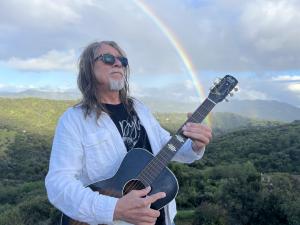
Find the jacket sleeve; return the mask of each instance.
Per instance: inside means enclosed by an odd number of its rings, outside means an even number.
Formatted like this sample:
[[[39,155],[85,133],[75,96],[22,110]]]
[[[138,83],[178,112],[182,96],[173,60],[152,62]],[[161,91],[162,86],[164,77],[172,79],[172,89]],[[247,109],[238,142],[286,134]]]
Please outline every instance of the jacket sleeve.
[[[48,173],[45,180],[45,184],[49,201],[57,208],[65,214],[76,220],[92,224],[111,224],[113,220],[113,215],[116,203],[118,199],[116,198],[100,195],[87,187],[84,187],[79,178],[82,172],[83,164],[83,150],[79,130],[76,126],[75,119],[67,111],[60,119],[57,126],[53,142]]]
[[[192,148],[192,143],[191,139],[188,139],[184,144],[182,147],[176,154],[171,161],[175,161],[185,163],[191,163],[202,158],[203,154],[204,154],[205,148],[196,153]],[[159,122],[155,119],[155,118],[151,113],[151,123],[155,124],[156,133],[158,134],[159,141],[160,145],[160,149],[161,148],[169,141],[171,137],[170,133],[160,126]]]

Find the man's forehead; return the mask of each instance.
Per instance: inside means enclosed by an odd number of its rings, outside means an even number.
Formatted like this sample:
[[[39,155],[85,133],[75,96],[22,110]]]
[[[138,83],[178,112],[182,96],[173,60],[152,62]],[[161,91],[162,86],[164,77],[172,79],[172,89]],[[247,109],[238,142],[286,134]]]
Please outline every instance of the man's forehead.
[[[110,53],[114,55],[120,55],[119,51],[113,47],[109,45],[105,44],[102,44],[97,50],[96,52],[98,56],[100,54]]]

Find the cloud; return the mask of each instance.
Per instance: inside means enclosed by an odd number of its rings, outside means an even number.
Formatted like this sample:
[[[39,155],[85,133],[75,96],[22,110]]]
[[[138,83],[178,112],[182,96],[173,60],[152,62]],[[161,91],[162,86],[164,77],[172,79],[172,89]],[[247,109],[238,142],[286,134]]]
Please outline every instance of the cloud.
[[[63,0],[59,1],[45,0],[30,0],[25,2],[16,0],[12,0],[10,1],[2,1],[0,4],[0,10],[2,17],[0,24],[8,24],[12,26],[19,27],[23,26],[30,27],[34,27],[42,29],[56,29],[64,26],[67,24],[77,23],[81,18],[80,11],[80,7],[87,5],[91,5],[93,1]]]
[[[282,75],[281,76],[273,77],[272,76],[272,80],[277,81],[300,81],[300,76],[283,75]]]
[[[192,80],[185,80],[184,83],[185,88],[189,90],[190,90],[195,88]]]
[[[299,69],[299,49],[298,38],[300,34],[300,17],[298,13],[300,9],[300,2],[293,0],[260,0],[247,2],[239,0],[223,1],[187,1],[171,0],[162,1],[154,0],[145,2],[174,35],[182,47],[190,57],[197,70],[230,71],[247,71]],[[116,40],[127,52],[133,70],[145,74],[182,73],[183,62],[170,42],[156,23],[148,16],[132,1],[92,1],[69,0],[55,1],[29,0],[24,3],[14,0],[0,2],[0,12],[3,18],[0,23],[0,41],[7,44],[0,46],[0,58],[7,60],[14,56],[20,58],[37,57],[46,53],[53,49],[64,51],[68,49],[74,49],[79,51],[90,42],[96,40]]]
[[[47,85],[28,84],[20,84],[16,85],[12,84],[0,84],[0,92],[8,92],[13,93],[25,91],[30,90],[32,90],[44,92],[59,92],[63,93],[64,92],[71,91],[77,93],[79,93],[79,90],[75,89],[74,88],[63,84],[55,87]]]
[[[271,98],[265,93],[261,91],[248,89],[243,89],[241,90],[240,90],[238,94],[235,95],[237,95],[239,99],[243,99],[258,100],[256,99],[263,100],[267,100]]]
[[[49,72],[54,70],[75,71],[77,58],[76,53],[81,52],[88,43],[97,40],[115,40],[126,52],[129,59],[132,75],[147,76],[146,83],[140,79],[132,88],[133,92],[141,96],[167,96],[181,98],[187,101],[193,101],[193,96],[197,96],[196,92],[191,81],[184,81],[189,75],[185,66],[177,51],[157,24],[132,1],[64,0],[60,1],[44,0],[29,0],[25,2],[14,0],[0,2],[0,61],[22,71]],[[234,74],[251,73],[251,76],[238,76],[241,85],[241,92],[237,94],[237,98],[265,99],[265,98],[295,102],[299,105],[299,99],[295,95],[298,91],[300,64],[300,45],[298,40],[300,35],[300,2],[295,0],[255,0],[251,1],[235,0],[167,0],[163,1],[155,0],[143,0],[155,14],[170,30],[182,49],[186,52],[195,68],[203,86],[207,86],[207,80],[203,83],[202,78],[203,71],[211,71],[211,74]],[[171,86],[160,87],[168,81],[160,78],[167,74],[174,81]],[[175,84],[180,79],[181,83]],[[288,71],[294,71],[291,75]],[[183,77],[178,78],[178,74]]]
[[[300,83],[293,83],[295,84],[290,84],[288,85],[288,89],[294,92],[296,92],[300,94]]]
[[[76,70],[76,66],[75,63],[76,59],[75,52],[74,50],[70,50],[65,52],[58,51],[56,50],[52,50],[37,58],[32,58],[22,59],[15,57],[10,58],[7,62],[1,62],[8,65],[8,66],[18,70],[27,71],[44,71],[63,70],[72,71]]]

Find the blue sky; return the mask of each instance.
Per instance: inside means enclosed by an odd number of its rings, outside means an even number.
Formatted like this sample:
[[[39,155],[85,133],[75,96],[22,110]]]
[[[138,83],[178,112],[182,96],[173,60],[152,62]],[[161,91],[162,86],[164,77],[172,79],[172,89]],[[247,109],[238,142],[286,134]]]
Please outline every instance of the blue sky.
[[[0,2],[0,92],[15,92],[31,89],[59,91],[76,90],[76,66],[79,54],[86,45],[93,41],[116,40],[127,53],[132,71],[131,76],[132,94],[137,97],[148,96],[156,97],[167,96],[164,98],[181,95],[185,101],[195,101],[197,93],[181,59],[168,39],[151,19],[131,0],[96,1],[64,0],[59,1],[43,0],[29,0],[25,2],[13,0]],[[151,1],[144,1],[172,31],[191,59],[196,69],[198,79],[207,93],[215,78],[230,73],[236,76],[240,82],[240,92],[236,95],[236,99],[253,99],[276,100],[300,106],[300,45],[298,40],[300,35],[300,2],[293,0],[255,0],[251,1],[233,0],[227,1],[181,0]]]

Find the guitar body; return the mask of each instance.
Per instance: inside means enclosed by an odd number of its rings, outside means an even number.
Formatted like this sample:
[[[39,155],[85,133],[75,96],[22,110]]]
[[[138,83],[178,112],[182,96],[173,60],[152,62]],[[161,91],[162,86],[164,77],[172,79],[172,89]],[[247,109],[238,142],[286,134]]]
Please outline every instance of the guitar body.
[[[150,152],[141,148],[136,148],[128,152],[124,158],[118,170],[115,175],[111,178],[104,180],[96,182],[87,186],[94,191],[96,191],[104,195],[119,198],[126,194],[132,190],[139,190],[144,188],[149,185],[140,181],[137,177],[140,173],[149,163],[154,157]],[[158,192],[166,192],[166,197],[158,200],[150,206],[152,208],[158,210],[166,205],[176,197],[178,190],[178,183],[176,178],[172,172],[166,167],[162,171],[151,184],[151,190],[149,196]],[[70,218],[63,214],[61,224],[64,225],[84,225],[87,223],[76,221]],[[124,222],[116,222],[116,224],[120,224]]]

